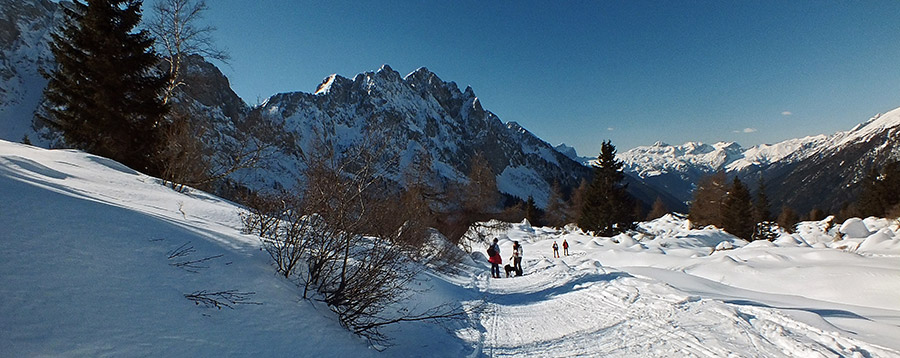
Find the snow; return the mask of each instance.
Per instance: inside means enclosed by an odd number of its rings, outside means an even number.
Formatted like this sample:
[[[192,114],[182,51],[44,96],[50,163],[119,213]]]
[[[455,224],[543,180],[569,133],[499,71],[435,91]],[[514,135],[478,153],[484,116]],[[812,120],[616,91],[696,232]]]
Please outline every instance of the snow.
[[[453,273],[425,269],[413,285],[417,292],[407,306],[414,309],[449,301],[469,306],[487,305],[463,321],[442,325],[409,321],[386,330],[394,345],[380,352],[339,326],[333,314],[319,302],[301,299],[296,285],[277,276],[255,237],[240,234],[239,206],[199,191],[175,192],[113,161],[73,150],[45,150],[0,140],[0,306],[0,350],[3,356],[334,356],[373,357],[418,356],[454,357],[591,356],[616,357],[900,357],[900,235],[897,219],[868,218],[834,222],[834,218],[799,224],[795,234],[782,233],[778,240],[747,243],[713,227],[692,230],[684,216],[670,215],[639,225],[639,230],[609,238],[587,236],[574,226],[559,229],[532,227],[527,222],[512,224],[493,232],[506,256],[514,240],[524,245],[524,276],[491,280],[482,244],[477,242]],[[233,290],[246,293],[249,303],[218,309],[196,305],[183,295],[202,290]],[[169,253],[185,244],[194,248],[193,258],[221,255],[193,272],[174,266]],[[570,255],[553,259],[551,245],[568,241]]]
[[[534,199],[535,203],[538,207],[546,207],[549,199],[549,194],[545,189],[551,187],[551,184],[542,179],[540,175],[533,169],[523,166],[508,166],[500,174],[496,176],[497,187],[499,191],[506,193],[525,200],[530,196]]]

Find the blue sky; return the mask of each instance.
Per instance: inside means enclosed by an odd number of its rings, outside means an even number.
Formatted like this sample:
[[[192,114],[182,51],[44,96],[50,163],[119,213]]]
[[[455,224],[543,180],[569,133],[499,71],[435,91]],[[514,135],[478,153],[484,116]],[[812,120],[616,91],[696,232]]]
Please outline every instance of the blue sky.
[[[900,1],[523,1],[376,1],[211,0],[204,20],[218,28],[213,37],[233,56],[230,65],[222,68],[237,93],[252,105],[278,92],[311,91],[328,75],[335,73],[348,77],[388,64],[404,75],[424,65],[444,80],[473,88],[485,107],[505,121],[516,121],[551,144],[566,143],[576,147],[581,155],[595,156],[603,140],[610,140],[621,151],[660,140],[668,143],[734,141],[746,146],[849,129],[874,115],[900,106]]]

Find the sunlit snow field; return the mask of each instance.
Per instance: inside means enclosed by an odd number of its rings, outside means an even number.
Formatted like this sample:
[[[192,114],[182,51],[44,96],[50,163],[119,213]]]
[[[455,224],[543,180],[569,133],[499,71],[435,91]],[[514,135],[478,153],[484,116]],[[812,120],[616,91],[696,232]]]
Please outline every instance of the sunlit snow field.
[[[0,141],[0,356],[113,356],[376,356],[521,357],[525,356],[682,357],[900,357],[900,230],[897,220],[871,218],[801,223],[796,234],[784,234],[773,242],[746,242],[714,228],[689,230],[685,219],[671,215],[641,225],[637,233],[609,238],[593,238],[573,228],[558,230],[515,223],[491,235],[500,239],[502,256],[508,259],[513,239],[524,244],[524,276],[491,280],[482,243],[476,243],[453,274],[425,269],[409,289],[420,290],[407,305],[417,307],[455,302],[471,307],[486,301],[486,308],[461,321],[440,325],[418,322],[399,324],[386,330],[394,345],[377,349],[343,329],[325,305],[302,299],[296,285],[278,276],[255,237],[241,234],[239,206],[201,192],[176,193],[159,184],[157,179],[138,174],[110,160],[76,151],[48,150]],[[248,302],[220,309],[195,304],[183,295],[203,290],[244,292]],[[193,271],[172,265],[171,252],[187,244],[197,258],[221,255]],[[551,244],[569,242],[571,255],[553,259]]]

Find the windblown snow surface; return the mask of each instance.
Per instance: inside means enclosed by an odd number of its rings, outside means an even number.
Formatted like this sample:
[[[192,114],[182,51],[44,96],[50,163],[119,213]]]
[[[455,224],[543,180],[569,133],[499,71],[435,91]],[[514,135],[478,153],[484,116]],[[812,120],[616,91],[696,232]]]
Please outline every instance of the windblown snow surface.
[[[685,219],[671,215],[641,225],[637,233],[597,239],[574,229],[533,228],[526,223],[511,224],[492,234],[500,239],[502,254],[508,258],[513,240],[523,243],[525,276],[491,280],[482,244],[478,242],[454,274],[425,269],[411,286],[417,293],[404,305],[413,311],[449,301],[469,307],[485,302],[486,309],[471,313],[469,319],[440,325],[423,322],[407,322],[385,330],[395,345],[377,348],[342,329],[329,309],[314,300],[302,300],[295,284],[277,276],[255,237],[241,234],[240,207],[202,192],[177,193],[115,162],[76,151],[42,149],[0,141],[0,357],[60,356],[73,357],[185,356],[494,357],[552,356],[656,357],[900,357],[900,229],[896,220],[870,218],[802,223],[796,234],[784,234],[773,242],[748,243],[714,228],[690,230]],[[243,292],[248,302],[221,309],[196,305],[184,295],[206,290]],[[211,258],[193,269],[176,266],[171,254],[185,247],[193,248],[187,258]],[[553,258],[550,246],[565,240],[571,245],[569,257]]]

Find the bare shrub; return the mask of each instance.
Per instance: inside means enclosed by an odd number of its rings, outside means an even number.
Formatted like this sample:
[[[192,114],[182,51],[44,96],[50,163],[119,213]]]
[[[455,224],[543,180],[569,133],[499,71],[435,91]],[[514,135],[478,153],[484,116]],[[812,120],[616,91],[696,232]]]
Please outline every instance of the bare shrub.
[[[414,293],[408,288],[427,260],[422,256],[430,223],[423,192],[416,190],[403,191],[394,183],[386,181],[386,170],[398,162],[396,155],[388,153],[384,144],[390,141],[367,138],[360,143],[342,148],[324,135],[316,139],[312,151],[303,154],[305,168],[296,193],[257,197],[259,201],[244,218],[245,231],[258,233],[263,246],[272,258],[279,273],[297,282],[305,298],[313,298],[327,303],[342,324],[350,330],[375,342],[384,343],[387,339],[378,329],[385,325],[402,321],[439,320],[466,316],[466,311],[459,305],[449,305],[418,312],[394,309]]]
[[[189,272],[196,273],[201,269],[210,268],[205,264],[209,261],[220,258],[224,255],[221,254],[194,259],[188,258],[197,251],[191,246],[189,241],[168,253],[168,259],[174,261],[169,265],[183,269]]]
[[[172,110],[164,135],[165,147],[160,151],[159,159],[162,163],[163,170],[161,176],[164,184],[181,193],[188,187],[203,189],[209,189],[214,182],[221,180],[241,169],[254,168],[259,164],[271,146],[257,139],[251,134],[247,134],[247,138],[235,141],[237,145],[228,149],[226,153],[213,153],[212,149],[204,145],[202,139],[206,135],[208,130],[206,126],[195,120],[189,120],[186,115]]]
[[[259,302],[250,301],[249,297],[255,294],[255,292],[243,292],[235,290],[217,291],[200,290],[189,294],[184,294],[184,297],[198,305],[203,305],[206,307],[214,307],[218,309],[224,307],[232,309],[234,305],[246,304],[261,305]]]

